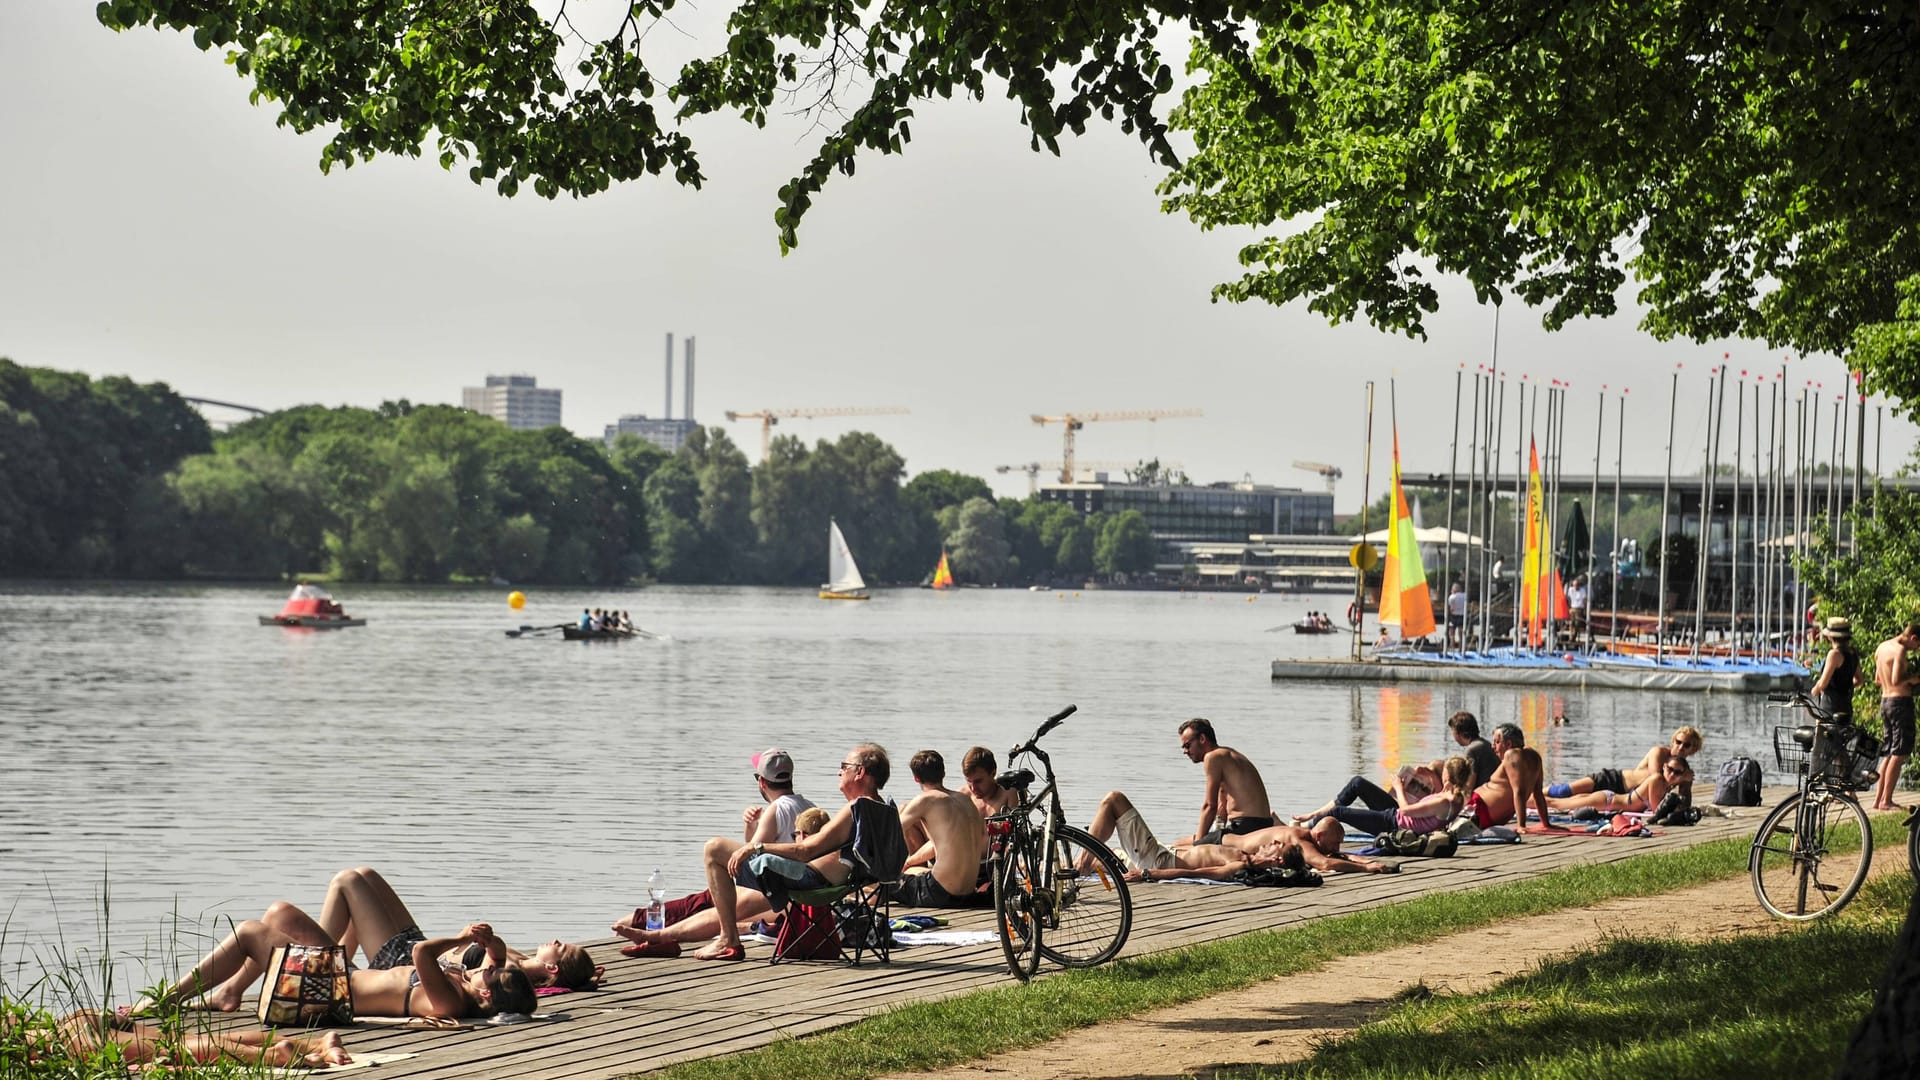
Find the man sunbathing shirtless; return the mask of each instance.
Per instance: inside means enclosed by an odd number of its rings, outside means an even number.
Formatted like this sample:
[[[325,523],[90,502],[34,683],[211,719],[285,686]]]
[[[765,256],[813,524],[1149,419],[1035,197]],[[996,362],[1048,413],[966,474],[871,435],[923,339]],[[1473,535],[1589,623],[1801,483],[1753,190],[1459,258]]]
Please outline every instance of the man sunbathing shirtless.
[[[65,1055],[91,1060],[106,1044],[118,1046],[119,1062],[130,1065],[189,1065],[228,1061],[242,1065],[275,1068],[321,1068],[353,1064],[337,1033],[329,1032],[291,1036],[278,1031],[256,1029],[215,1032],[166,1032],[160,1025],[137,1022],[110,1011],[79,1010],[53,1023],[50,1032],[37,1027],[16,1026],[15,1016],[8,1014],[3,1018],[9,1033],[23,1033],[29,1065],[66,1066]]]
[[[1658,805],[1670,788],[1678,788],[1691,781],[1693,774],[1690,766],[1683,758],[1669,757],[1659,772],[1647,777],[1629,792],[1599,791],[1562,798],[1549,797],[1548,804],[1551,809],[1563,811],[1591,808],[1610,814],[1624,812],[1645,812]]]
[[[1123,792],[1111,791],[1103,798],[1088,831],[1098,838],[1114,837],[1127,856],[1131,868],[1127,876],[1132,880],[1151,880],[1182,876],[1224,880],[1249,867],[1295,864],[1303,864],[1323,873],[1355,872],[1396,873],[1397,866],[1349,856],[1340,851],[1344,832],[1337,820],[1325,819],[1312,829],[1291,825],[1276,825],[1247,834],[1223,836],[1221,844],[1177,844],[1171,848],[1159,842]]]
[[[1500,724],[1493,733],[1493,746],[1501,756],[1501,764],[1490,779],[1471,793],[1462,812],[1462,818],[1470,817],[1476,827],[1483,829],[1517,820],[1519,825],[1525,826],[1525,807],[1531,801],[1543,826],[1550,828],[1549,807],[1543,786],[1544,764],[1538,752],[1525,746],[1524,735],[1515,724]]]

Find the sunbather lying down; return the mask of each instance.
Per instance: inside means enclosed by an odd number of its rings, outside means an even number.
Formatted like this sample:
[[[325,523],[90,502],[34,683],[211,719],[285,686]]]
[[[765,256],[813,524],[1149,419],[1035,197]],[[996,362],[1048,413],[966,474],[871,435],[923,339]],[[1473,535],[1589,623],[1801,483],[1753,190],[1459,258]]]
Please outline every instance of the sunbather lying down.
[[[1690,764],[1682,757],[1672,757],[1665,762],[1658,773],[1648,777],[1630,792],[1595,791],[1587,794],[1547,800],[1550,810],[1563,811],[1591,808],[1608,813],[1647,811],[1658,805],[1669,789],[1691,781],[1693,774]]]
[[[1268,866],[1304,865],[1324,874],[1345,872],[1394,873],[1399,866],[1346,855],[1341,848],[1344,832],[1340,822],[1328,817],[1311,829],[1293,825],[1276,825],[1245,834],[1224,836],[1222,844],[1167,847],[1158,841],[1123,792],[1113,791],[1103,797],[1088,831],[1097,838],[1112,837],[1125,853],[1132,868],[1127,876],[1134,881],[1185,877],[1226,880],[1243,871]]]
[[[226,1061],[248,1066],[320,1068],[352,1064],[337,1032],[293,1036],[262,1029],[166,1034],[158,1025],[131,1021],[112,1012],[80,1010],[56,1021],[49,1029],[23,1028],[30,1063],[43,1065],[58,1062],[64,1056],[87,1059],[109,1045],[117,1045],[121,1061],[130,1064],[189,1065]],[[17,1022],[9,1015],[6,1020],[11,1028]]]

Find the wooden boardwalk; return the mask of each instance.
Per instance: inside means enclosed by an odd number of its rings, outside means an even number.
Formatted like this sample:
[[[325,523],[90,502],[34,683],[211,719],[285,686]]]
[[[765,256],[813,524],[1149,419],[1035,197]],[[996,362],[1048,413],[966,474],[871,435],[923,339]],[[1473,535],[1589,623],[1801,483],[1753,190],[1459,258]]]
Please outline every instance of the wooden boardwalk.
[[[622,958],[616,939],[588,943],[610,976],[603,990],[542,998],[543,1020],[520,1025],[431,1030],[364,1024],[343,1033],[352,1054],[413,1054],[378,1066],[380,1077],[513,1077],[534,1080],[601,1080],[656,1069],[678,1061],[721,1055],[845,1025],[886,1007],[1011,984],[998,944],[900,948],[891,965],[766,964],[770,946],[750,945],[746,963]],[[1338,875],[1316,889],[1264,889],[1158,883],[1133,885],[1134,924],[1123,956],[1136,956],[1398,902],[1426,894],[1462,891],[1530,878],[1574,864],[1618,861],[1730,836],[1751,836],[1761,816],[1790,789],[1769,789],[1762,805],[1644,839],[1528,835],[1521,844],[1465,846],[1450,859],[1407,859],[1399,875]],[[991,911],[949,912],[953,929],[991,929]]]

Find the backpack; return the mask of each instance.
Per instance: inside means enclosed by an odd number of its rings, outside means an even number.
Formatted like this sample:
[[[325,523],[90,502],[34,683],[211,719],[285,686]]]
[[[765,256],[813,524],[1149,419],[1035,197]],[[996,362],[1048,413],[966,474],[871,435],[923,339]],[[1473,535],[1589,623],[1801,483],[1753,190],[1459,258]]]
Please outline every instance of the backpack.
[[[1725,762],[1720,768],[1715,787],[1714,804],[1726,806],[1758,806],[1761,800],[1760,796],[1762,773],[1759,763],[1751,758],[1740,755]]]
[[[833,907],[796,902],[788,904],[782,919],[775,946],[776,955],[782,960],[834,960],[839,958],[841,941],[836,924],[836,914]]]
[[[1269,887],[1306,887],[1323,885],[1323,878],[1318,872],[1303,866],[1264,866],[1256,868],[1245,868],[1232,875],[1233,880],[1246,886]]]
[[[1456,853],[1458,846],[1457,839],[1443,831],[1426,834],[1422,839],[1422,846],[1418,854],[1430,857],[1450,857]]]
[[[1426,854],[1426,836],[1409,829],[1398,829],[1391,832],[1381,833],[1375,838],[1374,845],[1381,854],[1392,856],[1417,856]]]
[[[850,897],[834,902],[829,916],[838,928],[837,943],[864,951],[883,952],[890,950],[894,944],[891,925],[875,917],[874,909]]]

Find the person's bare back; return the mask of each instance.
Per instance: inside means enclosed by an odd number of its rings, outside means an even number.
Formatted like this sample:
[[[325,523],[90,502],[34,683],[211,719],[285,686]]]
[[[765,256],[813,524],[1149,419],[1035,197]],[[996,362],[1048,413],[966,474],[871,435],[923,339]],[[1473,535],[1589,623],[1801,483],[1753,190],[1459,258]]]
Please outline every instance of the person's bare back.
[[[962,895],[974,891],[985,842],[984,820],[969,795],[941,788],[925,790],[908,802],[901,812],[902,827],[910,846],[919,838],[931,843],[934,855],[930,870],[943,888],[951,894]]]
[[[1912,696],[1916,678],[1908,670],[1908,649],[1904,635],[1882,642],[1877,648],[1874,655],[1874,675],[1883,698],[1900,698]]]

